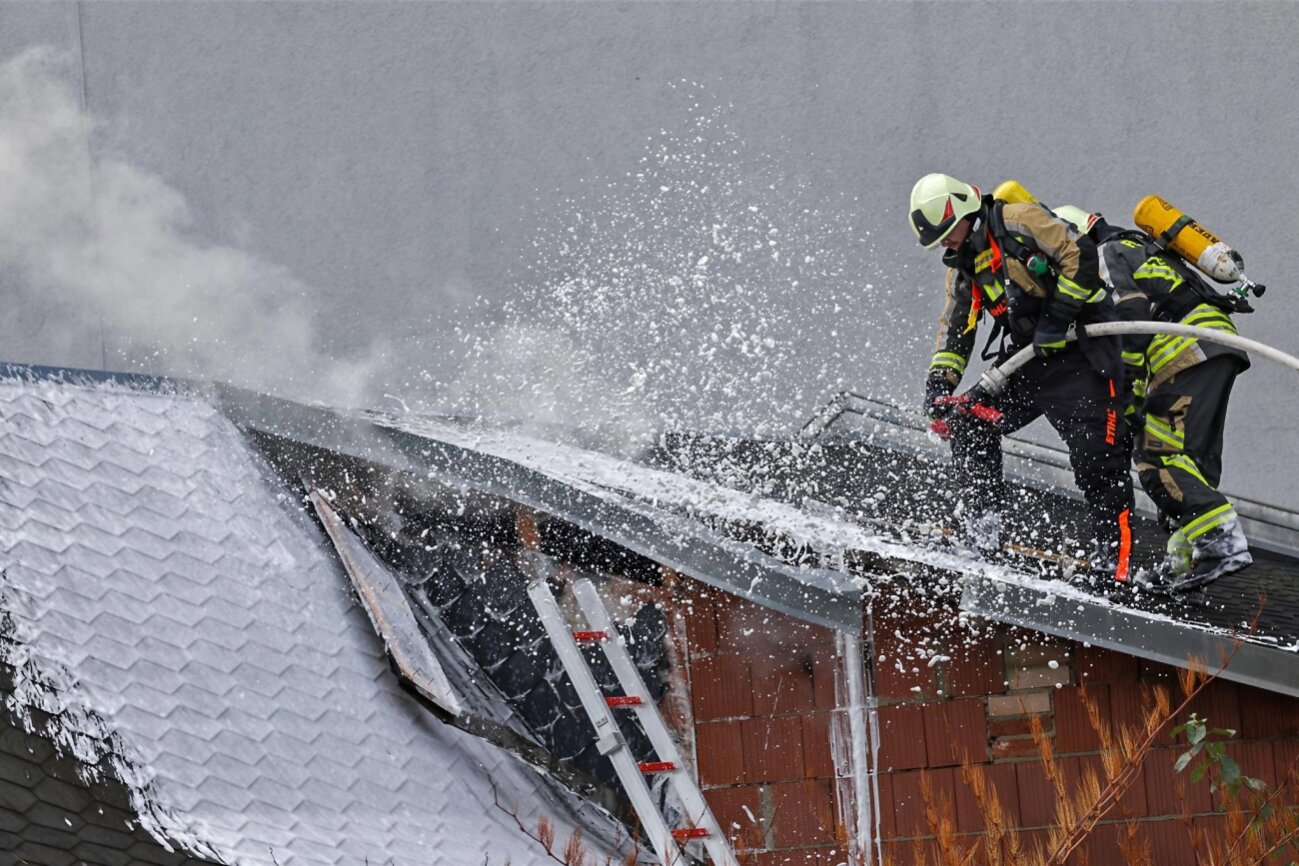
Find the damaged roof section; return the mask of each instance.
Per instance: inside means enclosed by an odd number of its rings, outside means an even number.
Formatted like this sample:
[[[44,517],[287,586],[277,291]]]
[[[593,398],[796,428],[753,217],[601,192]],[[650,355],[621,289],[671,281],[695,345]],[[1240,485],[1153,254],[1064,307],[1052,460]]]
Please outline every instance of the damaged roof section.
[[[560,518],[574,526],[660,564],[754,602],[813,623],[855,633],[860,627],[861,587],[834,570],[813,565],[791,565],[751,545],[718,534],[695,520],[649,503],[558,478],[520,460],[506,458],[472,445],[473,433],[457,443],[448,430],[438,438],[425,429],[414,432],[395,418],[382,421],[355,417],[225,387],[220,391],[222,408],[233,421],[244,429],[378,464],[456,489],[505,499]]]
[[[661,604],[642,602],[664,582],[662,566],[549,515],[533,512],[517,503],[286,439],[253,434],[266,456],[289,483],[301,484],[367,607],[407,688],[420,695],[444,721],[512,751],[589,800],[626,817],[626,803],[609,760],[600,753],[575,693],[525,591],[530,581],[546,577],[559,585],[580,575],[611,586],[620,608],[619,625],[651,693],[661,695],[666,688],[666,614]],[[632,726],[623,733],[633,748],[642,745],[643,732]],[[611,672],[595,666],[603,684],[616,686]]]
[[[909,574],[921,582],[946,573],[962,577],[966,612],[1116,649],[1142,657],[1183,663],[1194,654],[1212,666],[1240,640],[1228,677],[1285,692],[1295,687],[1283,673],[1299,649],[1299,566],[1289,551],[1299,549],[1299,520],[1276,509],[1246,503],[1254,529],[1264,535],[1256,567],[1218,582],[1206,592],[1171,602],[1148,595],[1089,600],[1058,579],[1071,565],[1067,555],[1040,556],[1038,550],[1064,549],[1086,529],[1085,511],[1068,484],[1066,455],[1036,443],[1010,443],[1009,473],[1026,523],[1009,525],[1023,552],[992,565],[961,554],[945,542],[940,529],[950,521],[955,495],[943,452],[895,408],[868,406],[865,428],[821,440],[750,441],[687,435],[667,437],[649,465],[537,440],[517,431],[489,431],[439,419],[372,416],[368,431],[359,419],[336,419],[343,427],[313,434],[322,440],[345,429],[355,452],[372,433],[384,449],[402,449],[390,462],[422,458],[434,467],[428,476],[533,506],[662,563],[693,565],[685,572],[741,596],[819,624],[845,627],[859,616],[860,591],[881,575]],[[1140,560],[1151,564],[1162,552],[1162,534],[1149,518],[1134,521]],[[279,407],[262,415],[301,434],[305,425],[322,423]],[[255,402],[237,406],[245,414]]]

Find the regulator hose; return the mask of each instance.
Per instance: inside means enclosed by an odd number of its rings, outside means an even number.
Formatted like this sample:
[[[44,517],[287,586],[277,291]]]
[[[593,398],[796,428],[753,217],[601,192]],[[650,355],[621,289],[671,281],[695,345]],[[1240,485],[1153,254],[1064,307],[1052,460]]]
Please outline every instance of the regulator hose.
[[[1110,322],[1081,326],[1071,329],[1066,339],[1070,341],[1076,340],[1079,332],[1088,337],[1098,337],[1142,334],[1183,336],[1221,344],[1257,355],[1299,372],[1299,358],[1254,340],[1217,330],[1197,326],[1149,321],[1136,322]],[[987,370],[980,378],[976,387],[987,395],[997,395],[1005,388],[1011,376],[1034,357],[1033,346],[1026,346],[1000,365]]]

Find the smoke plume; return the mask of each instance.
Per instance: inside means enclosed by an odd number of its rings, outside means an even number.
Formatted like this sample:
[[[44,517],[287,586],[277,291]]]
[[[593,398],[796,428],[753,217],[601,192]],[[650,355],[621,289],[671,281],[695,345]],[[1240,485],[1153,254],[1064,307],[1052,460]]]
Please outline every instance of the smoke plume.
[[[255,388],[336,401],[356,400],[376,366],[379,355],[346,364],[327,357],[318,345],[305,287],[286,270],[234,248],[207,244],[192,236],[190,216],[184,196],[160,178],[92,145],[97,121],[83,110],[69,58],[48,48],[36,46],[0,65],[0,276],[11,304],[57,310],[56,323],[41,335],[42,360],[59,364],[58,354],[72,346],[90,344],[111,346],[104,359],[109,366],[230,381]]]

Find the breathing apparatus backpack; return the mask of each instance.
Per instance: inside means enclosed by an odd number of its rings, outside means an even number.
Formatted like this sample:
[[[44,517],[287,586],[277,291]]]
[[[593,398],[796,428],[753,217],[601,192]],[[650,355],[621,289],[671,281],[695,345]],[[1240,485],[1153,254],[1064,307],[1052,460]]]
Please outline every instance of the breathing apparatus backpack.
[[[1214,305],[1230,313],[1248,313],[1254,311],[1248,300],[1249,293],[1261,298],[1267,287],[1246,278],[1243,269],[1243,256],[1197,222],[1161,197],[1149,195],[1139,201],[1134,210],[1134,221],[1141,231],[1119,230],[1118,238],[1142,243],[1149,255],[1160,253],[1179,272],[1200,300]],[[1007,179],[994,190],[994,198],[1005,203],[1039,202],[1021,183]],[[1216,290],[1200,277],[1201,273],[1216,282],[1239,284],[1225,292]]]
[[[1155,300],[1154,317],[1159,320],[1177,322],[1197,305],[1203,303],[1211,304],[1229,314],[1245,314],[1255,312],[1244,292],[1220,291],[1211,286],[1185,259],[1143,231],[1130,229],[1115,229],[1111,227],[1111,232],[1101,243],[1113,241],[1127,241],[1138,246],[1147,258],[1157,255],[1180,276],[1189,294],[1181,292]]]
[[[1247,279],[1243,269],[1243,257],[1196,221],[1159,196],[1149,195],[1142,199],[1134,209],[1134,221],[1147,237],[1144,242],[1152,253],[1156,250],[1166,253],[1163,258],[1179,271],[1200,299],[1230,313],[1249,313],[1254,311],[1247,299],[1250,294],[1261,298],[1267,287]],[[1199,274],[1220,283],[1238,283],[1226,292],[1215,290]]]
[[[1266,287],[1249,280],[1243,272],[1243,257],[1196,221],[1159,196],[1147,195],[1134,208],[1134,221],[1138,227],[1152,237],[1160,247],[1171,250],[1217,283],[1241,283],[1232,293],[1242,297],[1251,292],[1257,297],[1262,297]]]

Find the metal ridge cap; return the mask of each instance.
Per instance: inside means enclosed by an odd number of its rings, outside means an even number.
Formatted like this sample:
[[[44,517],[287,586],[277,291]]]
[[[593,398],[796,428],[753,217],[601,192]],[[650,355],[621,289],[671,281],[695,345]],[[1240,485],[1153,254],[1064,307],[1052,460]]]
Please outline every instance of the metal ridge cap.
[[[93,384],[116,384],[156,391],[200,389],[208,384],[197,380],[170,377],[152,374],[123,372],[84,368],[53,366],[7,362],[0,362],[0,379],[18,379],[31,382],[40,381],[62,384],[78,385]]]
[[[1299,670],[1295,652],[1243,639],[1235,647],[1232,635],[1187,625],[1171,619],[1152,617],[1122,606],[1097,604],[1073,596],[1043,605],[1050,592],[1022,585],[974,575],[965,578],[959,610],[1004,623],[1185,668],[1191,656],[1200,659],[1210,667],[1230,656],[1230,662],[1219,674],[1224,678],[1271,691],[1299,697]],[[1067,617],[1055,620],[1032,616],[1029,612],[1048,609],[1064,603],[1072,608]]]
[[[544,512],[552,513],[640,554],[697,579],[775,610],[837,630],[859,631],[861,588],[840,574],[823,569],[798,569],[744,544],[726,539],[691,521],[645,507],[597,496],[510,460],[380,424],[352,414],[302,404],[229,386],[218,386],[218,406],[236,425],[377,463],[422,477],[434,477],[453,486],[471,488]]]

